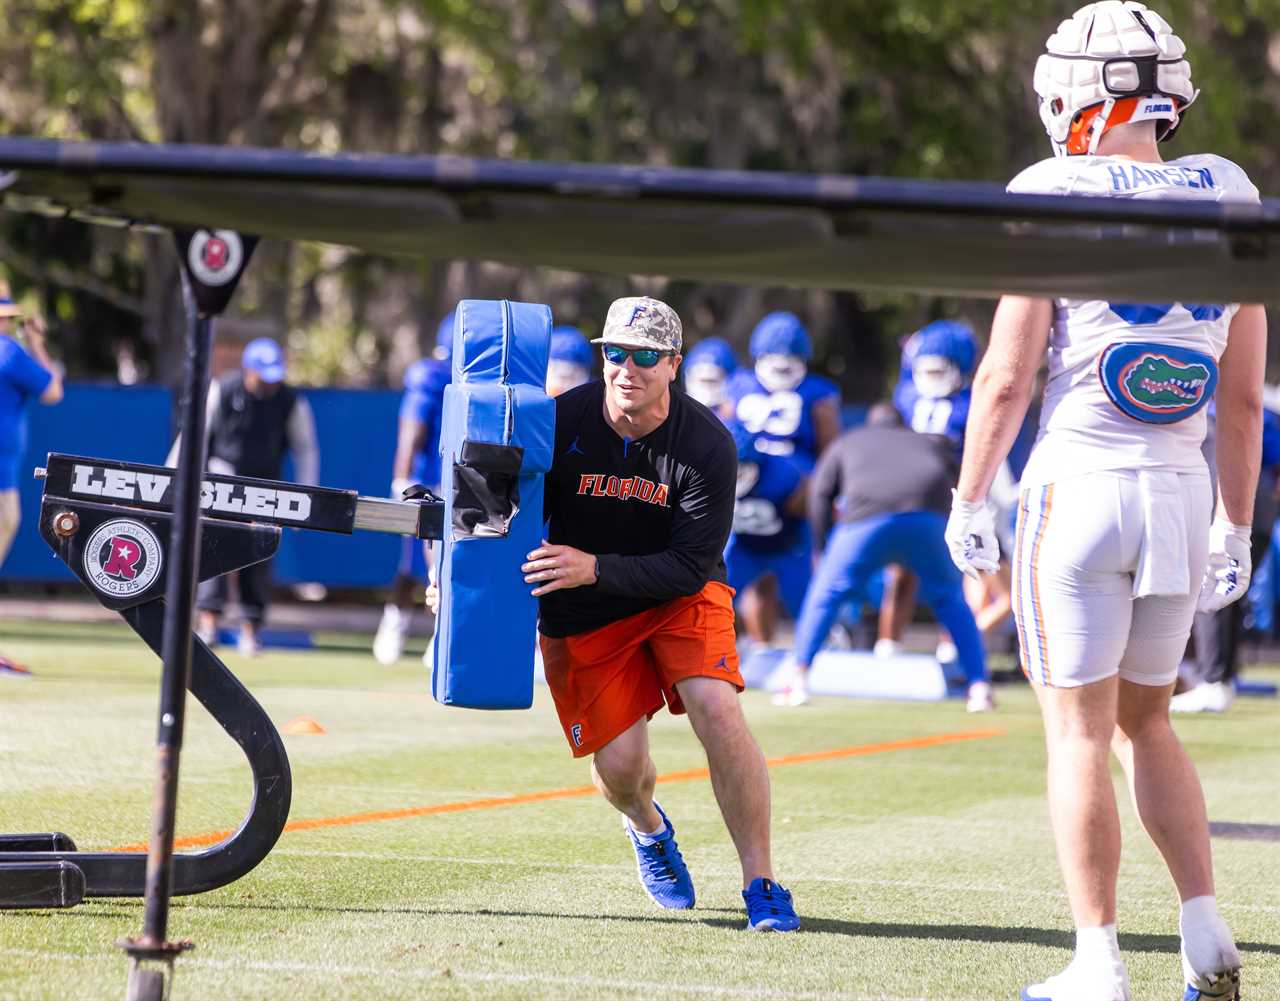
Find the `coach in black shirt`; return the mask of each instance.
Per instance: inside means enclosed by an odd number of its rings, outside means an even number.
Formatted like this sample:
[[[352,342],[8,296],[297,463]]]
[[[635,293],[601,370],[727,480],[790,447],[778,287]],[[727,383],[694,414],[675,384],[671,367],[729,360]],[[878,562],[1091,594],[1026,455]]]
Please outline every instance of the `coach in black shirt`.
[[[693,907],[695,891],[674,839],[673,825],[653,799],[656,769],[649,754],[647,721],[665,705],[674,713],[686,712],[707,754],[715,794],[741,860],[749,928],[780,930],[799,927],[788,891],[774,883],[770,856],[769,779],[762,753],[748,730],[737,699],[743,687],[735,646],[733,605],[722,556],[731,527],[736,485],[736,451],[732,437],[713,413],[672,387],[682,358],[680,319],[667,304],[647,297],[628,297],[611,304],[603,332],[604,377],[557,397],[555,458],[544,491],[549,541],[530,554],[522,569],[540,600],[541,643],[548,682],[574,756],[593,755],[593,780],[606,799],[625,816],[646,891],[663,907]]]

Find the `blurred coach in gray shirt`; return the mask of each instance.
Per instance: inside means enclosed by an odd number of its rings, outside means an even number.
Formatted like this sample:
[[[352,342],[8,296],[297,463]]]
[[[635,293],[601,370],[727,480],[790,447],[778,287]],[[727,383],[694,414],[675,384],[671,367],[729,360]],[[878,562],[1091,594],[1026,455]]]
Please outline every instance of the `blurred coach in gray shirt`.
[[[878,403],[870,409],[866,426],[845,433],[822,454],[810,482],[809,517],[816,544],[826,546],[808,591],[796,630],[796,677],[783,701],[799,705],[807,696],[805,684],[808,668],[829,631],[840,605],[849,597],[862,595],[873,574],[890,564],[903,564],[919,576],[921,596],[951,635],[967,678],[970,712],[993,709],[983,645],[972,613],[964,600],[961,575],[950,559],[944,533],[956,471],[953,445],[943,436],[920,434],[902,426],[900,416],[890,403]]]

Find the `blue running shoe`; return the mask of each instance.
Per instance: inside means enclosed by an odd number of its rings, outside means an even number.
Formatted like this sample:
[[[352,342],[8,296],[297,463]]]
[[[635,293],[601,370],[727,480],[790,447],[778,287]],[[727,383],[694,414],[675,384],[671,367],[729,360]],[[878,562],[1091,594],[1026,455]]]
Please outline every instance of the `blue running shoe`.
[[[673,824],[655,801],[654,806],[666,825],[664,833],[651,845],[642,844],[630,824],[624,819],[624,826],[635,849],[640,880],[647,893],[661,907],[668,909],[689,909],[695,906],[695,893],[691,878],[675,839]]]
[[[742,894],[747,907],[748,929],[759,931],[793,931],[799,928],[800,922],[793,905],[791,892],[770,879],[760,877],[754,880]]]
[[[1240,969],[1231,969],[1209,978],[1200,978],[1202,986],[1188,984],[1183,997],[1183,1001],[1240,1001]]]

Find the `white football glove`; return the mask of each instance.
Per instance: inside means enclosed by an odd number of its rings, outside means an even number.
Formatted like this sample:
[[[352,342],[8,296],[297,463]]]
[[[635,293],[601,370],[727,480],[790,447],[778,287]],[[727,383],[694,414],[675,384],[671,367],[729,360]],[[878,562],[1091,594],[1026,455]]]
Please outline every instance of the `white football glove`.
[[[1198,612],[1215,612],[1244,596],[1248,589],[1251,576],[1251,527],[1239,526],[1221,519],[1215,519],[1210,530],[1209,555],[1197,605]]]
[[[995,531],[995,510],[985,498],[979,502],[969,502],[960,499],[953,489],[953,504],[945,532],[945,537],[953,562],[966,575],[977,580],[980,572],[995,573],[999,566],[999,547]]]

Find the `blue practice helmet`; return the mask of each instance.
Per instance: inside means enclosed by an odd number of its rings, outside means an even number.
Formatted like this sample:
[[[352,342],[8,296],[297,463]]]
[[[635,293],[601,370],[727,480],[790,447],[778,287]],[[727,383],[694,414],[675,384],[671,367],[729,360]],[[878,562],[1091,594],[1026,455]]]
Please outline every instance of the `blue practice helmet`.
[[[806,328],[797,315],[787,311],[776,311],[768,314],[757,323],[750,338],[749,349],[751,356],[757,359],[764,355],[777,354],[797,356],[808,361],[812,356],[812,347]]]
[[[419,359],[407,367],[404,373],[404,390],[411,392],[419,392],[425,390],[430,380],[432,367],[430,359]]]
[[[756,447],[756,435],[752,433],[739,421],[735,419],[731,419],[726,422],[726,426],[734,438],[739,463],[759,461],[760,455]]]
[[[716,337],[708,337],[698,342],[685,357],[684,366],[686,371],[700,365],[714,365],[728,374],[733,372],[738,367],[737,358],[731,345],[723,339]]]
[[[441,320],[437,330],[436,345],[438,357],[449,358],[452,354],[455,319],[455,310],[450,310],[448,314]]]
[[[940,320],[927,325],[910,337],[905,348],[909,360],[922,356],[941,356],[950,360],[965,377],[974,370],[977,354],[977,345],[972,329],[965,323],[949,320]]]
[[[594,352],[588,341],[578,328],[565,325],[553,327],[550,342],[550,359],[572,363],[588,370],[592,368]]]

